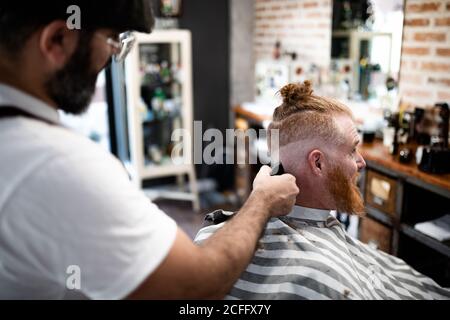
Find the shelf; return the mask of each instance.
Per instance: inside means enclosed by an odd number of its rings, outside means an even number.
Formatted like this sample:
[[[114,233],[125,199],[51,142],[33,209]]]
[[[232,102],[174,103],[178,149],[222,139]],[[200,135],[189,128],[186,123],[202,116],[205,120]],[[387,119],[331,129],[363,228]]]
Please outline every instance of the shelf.
[[[142,177],[147,179],[154,178],[158,178],[177,175],[186,174],[190,172],[191,166],[190,164],[183,164],[179,165],[171,163],[156,165],[147,165],[143,167],[141,173]]]
[[[375,208],[371,207],[370,205],[366,205],[366,208],[368,216],[390,227],[394,227],[396,224],[395,219],[392,217]]]
[[[402,224],[400,228],[401,231],[408,236],[429,247],[435,250],[449,258],[450,258],[450,245],[447,245],[447,244],[434,239],[424,234],[410,226],[405,224]]]
[[[141,83],[141,88],[142,88],[153,90],[157,90],[155,89],[160,88],[164,87],[165,88],[170,87],[175,85],[180,86],[182,86],[182,82],[181,84],[178,80],[170,80],[172,81],[164,82]]]
[[[332,37],[349,37],[353,34],[365,39],[369,39],[380,36],[391,37],[393,33],[387,32],[382,32],[363,30],[359,30],[355,28],[351,28],[353,29],[337,29],[332,31]]]
[[[195,200],[196,196],[196,195],[191,192],[185,191],[173,190],[151,189],[144,189],[143,191],[151,201],[154,201],[160,199],[181,200],[187,201],[191,201]]]

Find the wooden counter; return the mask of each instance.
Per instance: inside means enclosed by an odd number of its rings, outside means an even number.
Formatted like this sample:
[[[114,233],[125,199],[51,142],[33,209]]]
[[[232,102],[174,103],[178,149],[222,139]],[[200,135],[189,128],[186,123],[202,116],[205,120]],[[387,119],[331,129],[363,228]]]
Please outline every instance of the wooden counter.
[[[376,142],[362,144],[360,151],[365,160],[373,167],[382,168],[386,169],[387,173],[397,177],[400,176],[407,179],[414,184],[418,184],[421,186],[427,185],[431,188],[435,187],[441,190],[441,194],[446,191],[450,192],[450,174],[430,174],[419,170],[414,158],[409,164],[400,163],[397,156],[393,156],[388,152],[388,148],[383,145],[381,141],[374,141]]]
[[[236,114],[237,115],[253,121],[262,123],[263,122],[268,120],[272,120],[272,117],[254,113],[247,110],[238,105],[233,108],[233,110]]]

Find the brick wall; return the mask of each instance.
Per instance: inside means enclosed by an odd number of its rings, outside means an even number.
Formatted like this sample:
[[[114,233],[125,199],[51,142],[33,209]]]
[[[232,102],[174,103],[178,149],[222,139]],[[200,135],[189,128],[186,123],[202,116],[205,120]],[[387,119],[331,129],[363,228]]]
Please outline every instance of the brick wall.
[[[405,11],[405,19],[404,36],[402,50],[400,84],[400,89],[404,102],[410,103],[412,107],[417,106],[428,106],[433,104],[438,101],[445,101],[450,102],[450,0],[444,0],[429,1],[425,0],[406,0]]]
[[[254,66],[253,37],[254,32],[255,0],[231,0],[230,5],[230,35],[231,39],[230,43],[231,51],[230,58],[231,62],[230,89],[230,100],[231,106],[254,100],[254,72],[255,74]]]
[[[328,67],[330,62],[331,42],[332,0],[255,0],[255,22],[254,41],[255,59],[258,60],[272,57],[273,49],[277,40],[281,41],[283,51],[294,52],[298,53],[298,59],[306,64],[313,63],[319,66]]]
[[[450,0],[406,0],[405,7],[405,21],[401,63],[400,90],[404,101],[415,106],[428,106],[437,101],[450,101]],[[299,60],[308,63],[313,63],[328,68],[330,61],[332,0],[255,0],[254,56],[256,60],[268,58],[272,56],[274,45],[278,39],[282,42],[283,50],[297,52]]]

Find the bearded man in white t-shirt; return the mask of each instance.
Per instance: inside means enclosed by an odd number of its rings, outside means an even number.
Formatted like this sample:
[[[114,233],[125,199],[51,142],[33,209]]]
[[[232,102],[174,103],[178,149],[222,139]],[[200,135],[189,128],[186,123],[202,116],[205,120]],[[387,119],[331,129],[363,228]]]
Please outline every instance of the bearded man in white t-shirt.
[[[60,126],[58,109],[75,115],[84,112],[94,92],[97,76],[113,57],[122,60],[133,42],[131,31],[150,32],[154,23],[149,0],[124,0],[102,1],[82,0],[36,1],[2,1],[0,6],[0,299],[69,299],[176,298],[180,299],[221,298],[227,293],[251,259],[259,236],[270,217],[289,213],[299,190],[292,175],[270,177],[270,168],[264,167],[255,179],[253,192],[235,219],[205,246],[198,247],[177,227],[176,223],[150,202],[144,194],[133,186],[119,162],[92,142]],[[81,12],[81,29],[68,28],[66,19],[76,4]],[[79,285],[74,285],[68,275],[80,274]]]

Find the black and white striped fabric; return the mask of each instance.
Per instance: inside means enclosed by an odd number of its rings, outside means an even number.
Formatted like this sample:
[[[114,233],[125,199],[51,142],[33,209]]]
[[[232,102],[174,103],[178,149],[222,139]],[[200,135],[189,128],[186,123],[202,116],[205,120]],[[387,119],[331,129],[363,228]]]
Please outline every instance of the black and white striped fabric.
[[[296,206],[288,216],[270,219],[251,263],[234,286],[226,298],[250,300],[259,299],[397,299],[450,299],[450,290],[442,288],[431,279],[417,272],[401,260],[375,249],[348,236],[339,222],[330,211],[306,208]],[[211,225],[200,230],[194,242],[200,244],[223,226],[225,222],[215,225]]]

